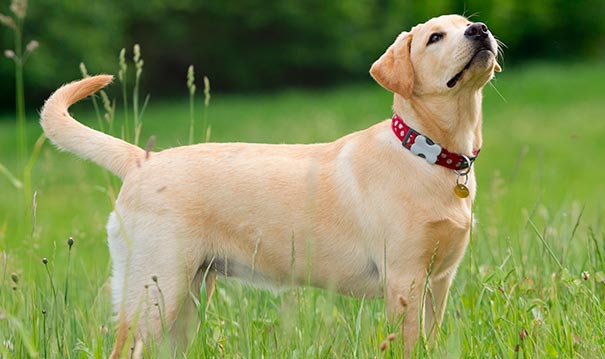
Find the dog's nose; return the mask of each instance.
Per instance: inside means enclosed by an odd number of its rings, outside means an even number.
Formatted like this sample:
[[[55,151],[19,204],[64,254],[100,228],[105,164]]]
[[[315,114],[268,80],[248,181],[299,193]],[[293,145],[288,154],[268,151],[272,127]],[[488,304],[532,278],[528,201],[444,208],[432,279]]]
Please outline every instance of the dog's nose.
[[[478,22],[467,27],[465,31],[465,36],[473,40],[481,40],[487,38],[489,32],[488,28],[484,23]]]

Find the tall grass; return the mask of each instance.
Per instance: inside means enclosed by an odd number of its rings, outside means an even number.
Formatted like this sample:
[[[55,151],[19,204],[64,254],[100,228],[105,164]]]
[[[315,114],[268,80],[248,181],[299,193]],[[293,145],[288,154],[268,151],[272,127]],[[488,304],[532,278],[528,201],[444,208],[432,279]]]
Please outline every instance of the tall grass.
[[[17,142],[16,146],[17,160],[16,175],[0,162],[0,174],[7,178],[14,188],[22,194],[22,198],[17,201],[14,208],[23,220],[18,222],[19,232],[22,240],[31,239],[34,233],[32,223],[35,217],[35,194],[32,189],[31,177],[34,166],[41,147],[44,142],[44,136],[40,135],[34,146],[31,154],[28,159],[25,104],[24,81],[24,67],[29,57],[39,46],[38,42],[34,40],[29,41],[24,49],[24,39],[23,28],[28,8],[27,0],[12,0],[10,7],[13,16],[0,14],[0,23],[13,32],[14,49],[4,51],[5,57],[13,61],[15,68],[15,104],[16,134]]]
[[[189,139],[188,143],[191,144],[195,143],[195,102],[195,93],[197,88],[195,82],[195,77],[194,66],[189,66],[187,74],[187,85],[189,92]],[[210,139],[211,128],[208,124],[207,118],[210,99],[210,83],[208,77],[204,76],[203,78],[204,88],[204,104],[202,128],[205,132],[203,135],[203,142],[208,142]]]
[[[477,164],[479,191],[475,209],[476,222],[468,250],[450,292],[444,323],[436,340],[416,349],[417,358],[605,358],[605,312],[605,232],[603,228],[604,170],[593,161],[605,152],[601,139],[605,134],[605,125],[593,119],[605,118],[599,86],[605,79],[604,67],[593,65],[537,65],[501,74],[494,84],[507,102],[488,87],[485,92],[484,148]],[[119,184],[104,171],[41,143],[32,176],[36,197],[36,220],[26,229],[32,240],[23,241],[20,226],[26,219],[12,211],[18,197],[7,180],[0,182],[0,279],[0,358],[40,357],[105,358],[110,352],[115,333],[107,284],[110,268],[103,227]],[[150,347],[146,357],[255,358],[400,358],[403,352],[396,323],[386,321],[384,301],[370,298],[355,299],[312,288],[287,288],[279,292],[251,288],[240,283],[219,279],[215,295],[206,312],[203,286],[200,290],[196,314],[201,324],[195,327],[182,353],[174,352],[170,343],[158,342]],[[216,96],[212,104],[213,138],[223,141],[290,142],[325,141],[367,126],[389,116],[390,96],[377,87],[352,87],[312,92],[293,91],[256,97]],[[186,100],[174,103],[149,103],[140,139],[156,134],[159,148],[190,141],[191,111]],[[73,108],[75,116],[91,126],[95,120],[108,131],[122,133],[124,114],[109,97],[116,86],[107,90],[98,105],[82,104]],[[15,125],[0,121],[0,162],[9,163],[17,144],[13,137]],[[30,131],[39,131],[32,120]]]
[[[23,46],[23,23],[25,19],[27,11],[27,2],[22,0],[18,1],[12,0],[10,9],[14,16],[8,16],[0,13],[0,23],[13,31],[14,45],[14,50],[5,50],[4,55],[15,63],[15,94],[18,144],[17,153],[20,167],[23,166],[27,154],[26,149],[25,114],[25,103],[23,81],[23,67],[29,54],[34,51],[37,46],[37,42],[33,41],[28,44],[25,53]]]

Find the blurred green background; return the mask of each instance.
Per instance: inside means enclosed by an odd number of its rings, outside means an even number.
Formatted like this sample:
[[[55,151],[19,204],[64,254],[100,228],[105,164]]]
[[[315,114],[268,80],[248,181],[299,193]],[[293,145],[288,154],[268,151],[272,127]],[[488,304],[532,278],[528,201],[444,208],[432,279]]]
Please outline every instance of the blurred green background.
[[[146,71],[143,88],[153,88],[153,96],[177,96],[183,93],[187,66],[193,64],[199,74],[209,76],[214,91],[250,92],[291,87],[315,87],[369,80],[368,68],[401,31],[434,16],[447,13],[464,14],[487,24],[495,35],[506,45],[504,65],[508,67],[530,60],[541,59],[570,61],[605,58],[605,0],[538,0],[502,0],[495,2],[476,0],[439,0],[429,1],[379,0],[282,0],[278,1],[246,0],[203,1],[189,0],[136,0],[132,1],[32,0],[29,5],[24,31],[25,43],[35,38],[40,45],[25,67],[25,85],[29,108],[39,108],[42,100],[57,86],[80,76],[78,65],[84,61],[91,73],[117,73],[117,56],[122,47],[130,50],[135,43],[141,44]],[[0,112],[12,112],[14,105],[14,64],[5,58],[0,61]],[[13,48],[13,34],[5,27],[0,27],[0,44],[3,50]],[[10,14],[9,0],[3,0],[0,9],[2,14]]]

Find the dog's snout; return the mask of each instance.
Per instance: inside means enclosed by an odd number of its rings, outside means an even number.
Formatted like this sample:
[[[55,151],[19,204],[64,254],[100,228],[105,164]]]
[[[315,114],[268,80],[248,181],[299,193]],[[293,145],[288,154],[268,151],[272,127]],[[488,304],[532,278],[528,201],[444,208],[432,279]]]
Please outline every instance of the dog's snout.
[[[467,27],[465,31],[465,36],[473,40],[481,40],[487,38],[489,32],[488,28],[484,23],[479,22],[475,23],[474,23]]]

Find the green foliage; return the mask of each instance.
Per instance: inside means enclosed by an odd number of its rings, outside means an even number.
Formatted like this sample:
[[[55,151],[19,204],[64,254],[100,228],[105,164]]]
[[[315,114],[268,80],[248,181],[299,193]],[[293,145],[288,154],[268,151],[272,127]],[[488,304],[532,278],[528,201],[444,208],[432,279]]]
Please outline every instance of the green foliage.
[[[147,76],[146,85],[154,89],[154,95],[185,93],[183,82],[187,67],[194,63],[198,73],[208,75],[216,89],[244,90],[271,89],[302,85],[307,86],[331,84],[367,78],[369,66],[393,40],[399,32],[431,17],[447,13],[465,14],[488,24],[492,30],[507,46],[504,53],[507,64],[533,58],[566,59],[605,58],[605,30],[603,19],[605,2],[598,0],[567,1],[563,0],[503,0],[495,2],[472,0],[407,1],[393,0],[370,1],[344,0],[337,1],[307,0],[266,1],[261,4],[256,0],[197,1],[138,0],[125,2],[116,0],[97,2],[62,0],[38,0],[30,4],[26,31],[40,42],[39,52],[25,74],[25,84],[34,101],[30,105],[38,108],[41,100],[60,84],[77,77],[77,64],[84,61],[92,73],[115,72],[114,58],[122,48],[130,48],[137,42],[145,50],[146,66],[152,76]],[[10,88],[14,72],[7,61],[0,61],[0,82],[4,88]],[[6,47],[11,43],[9,33],[3,30],[0,34],[0,44]],[[14,102],[9,95],[0,98],[0,108],[5,108]]]
[[[4,51],[4,56],[14,62],[16,116],[18,128],[17,135],[19,142],[17,154],[21,168],[25,165],[25,159],[27,155],[26,143],[27,141],[25,129],[25,97],[23,79],[23,74],[24,66],[32,52],[36,50],[39,45],[37,41],[33,40],[28,43],[24,49],[23,29],[25,18],[27,14],[27,1],[23,0],[12,0],[10,7],[11,15],[5,15],[0,12],[0,25],[10,30],[13,34],[14,47]]]

